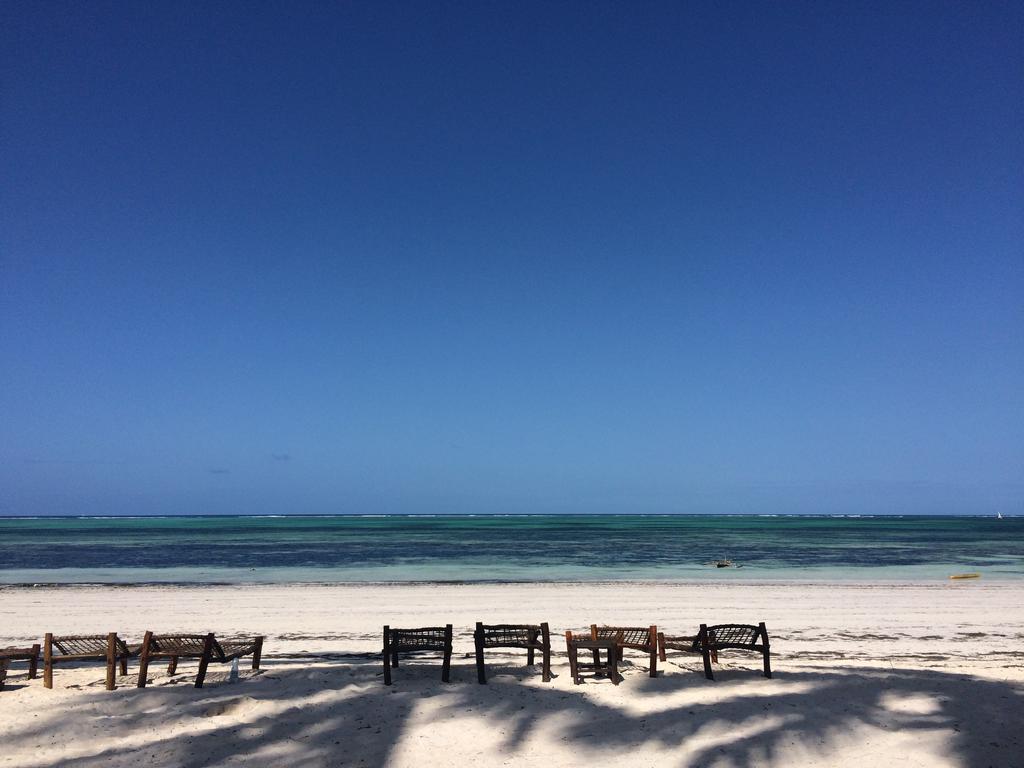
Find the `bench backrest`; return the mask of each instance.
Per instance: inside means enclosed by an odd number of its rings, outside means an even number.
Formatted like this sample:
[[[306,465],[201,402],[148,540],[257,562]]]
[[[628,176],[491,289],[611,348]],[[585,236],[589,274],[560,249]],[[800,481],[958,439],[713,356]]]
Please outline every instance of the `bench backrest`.
[[[385,642],[391,651],[433,650],[442,651],[449,649],[452,641],[452,624],[444,627],[409,628],[392,628],[388,626],[384,626]]]
[[[704,646],[718,650],[732,648],[752,650],[760,650],[769,646],[769,642],[764,622],[757,625],[727,624],[710,626],[702,624],[697,637],[694,642],[694,650],[698,650]]]

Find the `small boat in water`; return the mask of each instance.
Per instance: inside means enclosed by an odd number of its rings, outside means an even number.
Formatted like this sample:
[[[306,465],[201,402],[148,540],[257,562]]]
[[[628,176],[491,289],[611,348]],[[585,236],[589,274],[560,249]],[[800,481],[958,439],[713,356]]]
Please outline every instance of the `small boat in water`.
[[[957,580],[976,579],[981,578],[981,573],[963,573],[961,574],[955,574],[948,577],[952,580]]]
[[[726,558],[712,561],[706,564],[715,566],[716,568],[737,567],[730,559]]]

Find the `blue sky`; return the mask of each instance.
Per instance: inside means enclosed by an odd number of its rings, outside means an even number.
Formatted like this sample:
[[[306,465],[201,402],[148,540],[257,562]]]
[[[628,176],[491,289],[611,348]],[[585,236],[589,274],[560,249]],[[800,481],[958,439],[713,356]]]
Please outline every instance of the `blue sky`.
[[[679,512],[1024,513],[1024,11],[1018,3],[555,4],[499,3],[23,3],[0,5],[0,514]]]

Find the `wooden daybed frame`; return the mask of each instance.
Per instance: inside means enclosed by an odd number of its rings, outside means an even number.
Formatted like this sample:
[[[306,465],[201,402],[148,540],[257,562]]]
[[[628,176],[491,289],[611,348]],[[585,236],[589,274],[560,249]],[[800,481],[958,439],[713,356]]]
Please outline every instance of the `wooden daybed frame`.
[[[535,662],[535,652],[540,651],[542,655],[542,682],[551,682],[551,649],[549,625],[545,622],[538,625],[521,625],[505,624],[487,625],[477,621],[474,638],[478,684],[486,684],[484,653],[486,648],[518,648],[527,650],[527,666],[533,666]]]
[[[202,688],[207,672],[208,665],[212,662],[224,664],[246,656],[252,656],[252,669],[257,671],[260,667],[264,637],[259,635],[251,639],[218,641],[214,633],[203,634],[155,634],[151,631],[147,631],[139,651],[139,674],[137,687],[142,688],[146,687],[149,662],[156,659],[169,659],[167,674],[174,675],[180,658],[199,659],[199,667],[195,683],[196,688]]]
[[[452,625],[448,624],[442,627],[408,628],[395,628],[385,625],[383,629],[383,649],[382,654],[385,685],[392,685],[391,668],[399,666],[399,653],[430,651],[441,652],[443,656],[442,667],[442,682],[449,683],[452,648]]]
[[[59,663],[86,661],[104,661],[106,665],[106,678],[105,683],[107,690],[114,690],[116,686],[116,670],[119,665],[122,676],[127,674],[127,663],[131,652],[125,642],[114,632],[103,635],[77,635],[57,636],[47,632],[44,639],[43,655],[44,667],[44,688],[53,688],[53,666]]]

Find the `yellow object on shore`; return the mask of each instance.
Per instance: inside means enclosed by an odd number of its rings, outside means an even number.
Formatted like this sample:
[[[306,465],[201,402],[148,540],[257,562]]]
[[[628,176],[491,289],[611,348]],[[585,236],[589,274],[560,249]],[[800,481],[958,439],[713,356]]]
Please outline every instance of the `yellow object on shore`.
[[[969,579],[974,579],[981,578],[981,573],[964,573],[962,574],[955,574],[950,576],[949,578],[954,580]]]

